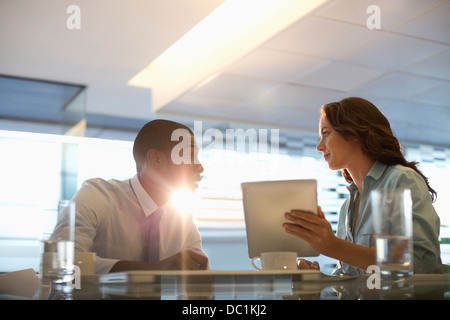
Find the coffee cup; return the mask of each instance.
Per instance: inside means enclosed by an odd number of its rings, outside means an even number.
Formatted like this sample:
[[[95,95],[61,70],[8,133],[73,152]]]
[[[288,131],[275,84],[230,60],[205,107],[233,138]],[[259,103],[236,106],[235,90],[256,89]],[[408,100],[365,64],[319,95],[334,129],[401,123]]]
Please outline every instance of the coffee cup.
[[[252,264],[255,269],[260,270],[297,270],[297,252],[264,252],[259,255],[261,256],[256,256],[252,258]],[[261,267],[257,266],[255,262],[258,260],[260,260]]]

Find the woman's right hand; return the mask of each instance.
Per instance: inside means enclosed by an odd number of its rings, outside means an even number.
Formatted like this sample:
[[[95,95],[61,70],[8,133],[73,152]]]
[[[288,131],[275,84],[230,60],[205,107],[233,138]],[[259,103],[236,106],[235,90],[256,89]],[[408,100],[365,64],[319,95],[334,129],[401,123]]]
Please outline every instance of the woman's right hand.
[[[336,239],[330,223],[326,220],[325,216],[319,205],[317,208],[317,215],[313,214],[314,213],[298,210],[293,210],[285,213],[285,218],[290,222],[282,223],[287,233],[294,235],[308,242],[318,253],[328,255],[332,252],[332,247],[334,244]]]

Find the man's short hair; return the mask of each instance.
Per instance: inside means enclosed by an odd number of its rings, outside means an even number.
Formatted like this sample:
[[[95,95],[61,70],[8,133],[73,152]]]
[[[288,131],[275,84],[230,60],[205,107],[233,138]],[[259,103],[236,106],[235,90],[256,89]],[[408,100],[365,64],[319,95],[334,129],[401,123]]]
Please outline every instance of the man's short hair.
[[[172,141],[171,138],[174,131],[178,129],[186,129],[192,136],[193,134],[191,129],[183,124],[168,120],[162,119],[157,119],[149,122],[142,127],[136,136],[133,147],[133,155],[136,163],[136,167],[139,172],[146,160],[147,153],[150,149],[154,149],[165,152],[169,152],[178,141]]]

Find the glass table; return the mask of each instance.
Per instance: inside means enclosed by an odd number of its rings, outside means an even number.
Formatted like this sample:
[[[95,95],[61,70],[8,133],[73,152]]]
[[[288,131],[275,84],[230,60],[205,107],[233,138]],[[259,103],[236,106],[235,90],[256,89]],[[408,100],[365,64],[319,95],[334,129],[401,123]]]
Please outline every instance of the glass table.
[[[381,282],[380,288],[373,288],[368,284],[369,276],[349,276],[337,277],[324,275],[319,272],[306,273],[302,272],[271,272],[249,271],[213,271],[169,272],[145,272],[136,271],[113,274],[106,276],[81,276],[81,284],[78,289],[71,286],[59,286],[52,288],[41,288],[37,299],[107,300],[126,299],[151,300],[359,300],[421,300],[425,299],[442,300],[450,300],[450,274],[413,275],[409,281],[396,283],[392,282]]]

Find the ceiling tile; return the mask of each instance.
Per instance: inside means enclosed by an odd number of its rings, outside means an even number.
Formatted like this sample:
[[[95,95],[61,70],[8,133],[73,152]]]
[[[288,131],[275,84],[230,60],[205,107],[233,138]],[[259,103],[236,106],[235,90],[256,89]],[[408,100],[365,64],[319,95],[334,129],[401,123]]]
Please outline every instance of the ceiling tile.
[[[290,107],[284,107],[282,111],[274,115],[274,121],[279,124],[280,127],[286,127],[294,129],[303,130],[307,130],[318,134],[319,128],[320,110],[320,106],[313,109],[305,109]]]
[[[222,100],[212,97],[205,97],[196,95],[192,93],[189,93],[165,106],[159,113],[163,115],[167,114],[171,115],[178,114],[183,116],[194,117],[198,119],[203,119],[212,118],[225,120],[226,119],[232,119],[232,116],[238,112],[242,106],[235,101],[227,100]]]
[[[215,79],[182,95],[158,114],[151,112],[151,90],[131,87],[126,84],[129,79],[190,29],[224,0],[207,0],[123,1],[116,4],[106,0],[82,2],[82,30],[68,31],[65,25],[67,4],[50,0],[28,1],[0,1],[0,23],[6,27],[1,30],[0,70],[4,74],[87,85],[87,112],[122,117],[134,117],[144,120],[176,113],[181,119],[215,119],[220,122],[272,123],[280,127],[286,126],[299,129],[317,130],[320,106],[327,102],[336,101],[351,95],[358,95],[373,101],[388,100],[394,103],[381,106],[403,139],[450,146],[450,109],[447,105],[449,86],[449,0],[332,0],[280,33]],[[344,64],[390,72],[387,76],[371,79],[372,74],[366,75],[368,82],[354,90],[354,76],[360,74],[359,70],[341,72]],[[370,30],[366,27],[367,5],[380,5],[382,30]],[[295,85],[291,80],[302,75],[309,85]]]
[[[440,6],[418,18],[395,29],[394,30],[398,32],[417,37],[438,41],[443,43],[450,44],[450,1],[445,4]]]
[[[254,98],[259,96],[270,90],[278,85],[278,83],[228,74],[221,74],[199,87],[192,90],[196,95],[200,95],[208,97],[213,97],[217,99],[221,99],[234,101],[242,103],[246,103]]]
[[[400,24],[402,24],[416,17],[429,10],[446,1],[447,0],[429,0],[425,1],[421,0],[357,0],[335,0],[322,9],[318,10],[315,14],[319,16],[348,22],[364,26],[366,26],[367,20],[372,13],[367,13],[367,8],[371,5],[378,5],[380,8],[381,29],[389,29]]]
[[[262,47],[310,55],[318,57],[336,59],[354,49],[380,35],[381,33],[367,28],[318,17],[306,17],[268,41]]]
[[[372,101],[380,109],[390,122],[394,132],[402,141],[419,142],[427,142],[439,145],[448,145],[450,142],[450,126],[448,126],[449,113],[448,108],[409,101],[405,101],[394,99],[373,99]],[[405,116],[413,114],[415,116]]]
[[[321,106],[326,103],[339,100],[346,96],[346,94],[338,91],[312,87],[290,84],[284,84],[272,90],[259,99],[263,100],[267,103],[275,107],[282,107],[284,108],[289,107],[301,109],[310,109],[318,111]]]
[[[370,81],[375,79],[383,74],[383,71],[377,69],[334,61],[333,61],[323,64],[307,73],[295,78],[293,82],[299,84],[343,91],[350,91]]]
[[[447,80],[450,80],[450,49],[443,52],[405,68],[403,70],[408,72],[426,76],[435,78],[439,78]]]
[[[341,59],[350,63],[366,65],[384,70],[396,70],[417,62],[432,56],[447,49],[447,46],[427,41],[394,34],[387,34],[364,45]]]
[[[413,96],[413,100],[414,99],[421,102],[432,104],[440,105],[448,107],[450,112],[450,84],[446,84],[437,88],[435,88],[427,92]],[[450,120],[450,115],[449,113],[448,119]]]
[[[420,93],[423,93],[443,85],[445,82],[422,77],[416,75],[396,72],[390,74],[356,90],[355,93],[361,96],[373,96],[402,99],[408,99]]]
[[[195,92],[190,92],[185,94],[178,99],[176,101],[182,104],[195,106],[208,107],[226,105],[231,108],[238,107],[243,103],[236,100],[220,98],[215,96],[210,96],[198,94]],[[172,103],[167,106],[170,106],[174,103]]]
[[[278,81],[289,81],[295,76],[312,68],[327,60],[308,56],[267,49],[260,48],[255,50],[223,71],[226,73],[241,75],[255,78]]]

